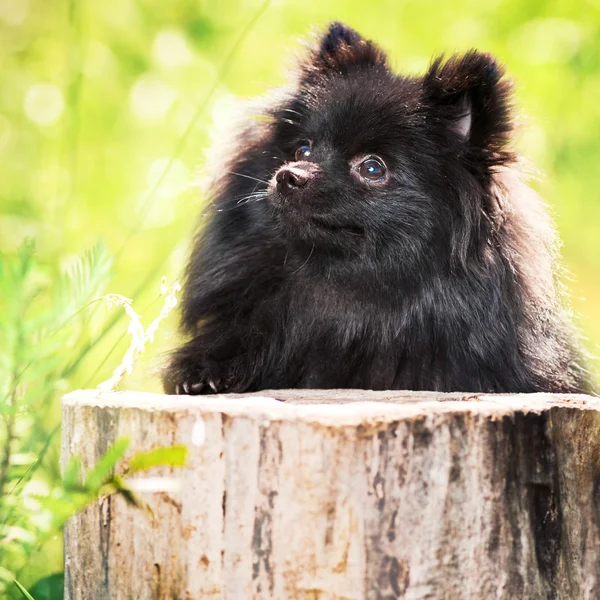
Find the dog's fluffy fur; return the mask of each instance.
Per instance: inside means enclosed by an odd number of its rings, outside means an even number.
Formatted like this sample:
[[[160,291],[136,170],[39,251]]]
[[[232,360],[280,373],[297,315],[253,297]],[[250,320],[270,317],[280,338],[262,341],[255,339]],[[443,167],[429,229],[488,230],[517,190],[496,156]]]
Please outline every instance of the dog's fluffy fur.
[[[190,340],[173,354],[163,380],[167,393],[241,392],[270,388],[349,388],[492,392],[589,392],[590,382],[580,360],[581,353],[557,280],[556,239],[544,205],[516,176],[516,158],[511,149],[511,90],[502,68],[490,55],[472,51],[461,56],[435,60],[424,77],[405,77],[392,73],[382,50],[343,24],[333,23],[301,65],[293,91],[270,105],[244,129],[212,194],[214,210],[210,222],[198,235],[189,260],[182,303],[182,326]],[[374,181],[359,176],[360,162],[376,156],[385,167],[385,178]]]

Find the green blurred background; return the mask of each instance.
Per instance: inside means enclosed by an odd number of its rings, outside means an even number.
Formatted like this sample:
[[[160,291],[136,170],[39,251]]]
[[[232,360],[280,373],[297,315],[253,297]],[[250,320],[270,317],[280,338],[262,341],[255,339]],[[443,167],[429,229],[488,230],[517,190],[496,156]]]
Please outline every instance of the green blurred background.
[[[39,257],[65,265],[72,254],[102,237],[118,256],[110,291],[134,298],[134,307],[148,319],[158,311],[157,294],[161,275],[176,279],[183,266],[189,236],[204,199],[192,184],[210,147],[213,129],[227,122],[234,99],[256,96],[285,81],[285,71],[305,34],[333,19],[343,20],[380,43],[390,54],[392,64],[402,72],[421,73],[433,54],[475,47],[496,54],[517,84],[517,99],[524,122],[517,143],[544,175],[534,185],[553,208],[564,243],[564,255],[571,277],[568,283],[581,328],[586,332],[591,350],[596,352],[600,331],[600,2],[488,0],[416,1],[275,0],[271,2],[179,0],[120,0],[97,2],[82,0],[0,0],[0,165],[0,251],[11,251],[27,236],[37,237]],[[93,384],[109,375],[122,349],[97,368],[121,337],[126,345],[123,321],[90,353],[74,384],[80,386]],[[156,370],[162,351],[176,343],[176,322],[172,317],[129,386],[157,389]],[[102,309],[94,314],[99,332],[108,315]]]
[[[384,46],[397,70],[420,74],[434,54],[475,47],[496,54],[517,84],[517,102],[522,116],[517,145],[544,174],[533,183],[552,207],[564,243],[563,252],[571,277],[567,281],[580,327],[586,334],[591,352],[600,352],[600,0],[472,0],[420,1],[276,0],[263,3],[246,0],[0,0],[0,256],[11,257],[25,238],[35,238],[44,273],[57,275],[93,242],[104,238],[115,257],[114,274],[106,290],[130,297],[147,324],[163,305],[158,293],[162,274],[170,280],[180,277],[192,229],[206,201],[195,185],[217,129],[227,126],[236,99],[257,96],[285,82],[285,73],[307,32],[332,20],[343,20]],[[110,313],[98,304],[89,313],[89,329],[70,346],[62,347],[70,366],[48,384],[48,412],[34,427],[27,425],[38,409],[26,409],[21,442],[24,450],[39,456],[43,464],[29,485],[38,493],[59,488],[57,424],[60,418],[59,397],[63,389],[94,386],[108,377],[121,358],[129,342],[121,308]],[[12,519],[12,498],[5,496],[9,523],[19,525],[24,544],[4,554],[5,581],[17,574],[29,586],[45,574],[61,569],[60,537],[24,539],[39,506]],[[124,386],[158,391],[157,371],[166,351],[177,343],[176,315],[163,323],[155,342]],[[13,408],[5,410],[5,424],[10,423]],[[22,495],[30,503],[31,488]],[[41,533],[50,528],[38,523]]]

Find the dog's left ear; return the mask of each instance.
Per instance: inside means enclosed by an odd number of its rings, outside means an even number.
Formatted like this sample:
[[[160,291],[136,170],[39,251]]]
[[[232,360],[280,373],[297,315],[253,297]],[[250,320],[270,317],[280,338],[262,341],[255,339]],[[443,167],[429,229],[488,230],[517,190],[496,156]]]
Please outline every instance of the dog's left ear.
[[[348,74],[352,69],[376,66],[386,67],[387,62],[385,53],[374,43],[361,37],[355,30],[339,22],[332,22],[319,39],[318,45],[313,51],[306,66],[309,72],[325,74],[332,71],[342,74]]]
[[[452,57],[445,62],[441,57],[435,60],[423,80],[423,100],[428,118],[447,135],[457,143],[458,148],[497,164],[506,162],[511,159],[507,147],[512,127],[510,98],[511,94],[511,85],[504,77],[504,70],[491,55],[470,50],[466,55]]]

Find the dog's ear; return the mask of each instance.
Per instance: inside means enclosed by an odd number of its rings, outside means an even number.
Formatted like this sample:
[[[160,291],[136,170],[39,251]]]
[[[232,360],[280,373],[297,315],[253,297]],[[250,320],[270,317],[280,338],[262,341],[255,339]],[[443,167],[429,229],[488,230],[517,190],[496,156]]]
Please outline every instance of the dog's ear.
[[[506,149],[512,129],[511,110],[511,85],[504,77],[504,70],[491,55],[472,51],[461,56],[455,56],[445,61],[441,56],[433,62],[423,80],[423,99],[429,119],[438,127],[457,142],[458,146],[475,158],[478,157],[495,164],[508,162],[512,156]]]
[[[310,74],[326,74],[332,71],[342,74],[346,74],[355,69],[376,66],[385,68],[387,61],[385,53],[372,42],[363,38],[353,29],[340,22],[332,22],[327,30],[320,38],[317,46],[312,52],[308,60],[305,64],[305,70]]]

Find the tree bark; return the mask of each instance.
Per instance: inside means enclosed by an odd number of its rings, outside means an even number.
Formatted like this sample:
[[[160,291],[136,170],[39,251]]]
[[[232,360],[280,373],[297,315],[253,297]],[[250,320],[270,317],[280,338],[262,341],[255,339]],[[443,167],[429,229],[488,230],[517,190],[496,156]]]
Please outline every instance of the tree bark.
[[[119,436],[131,438],[131,452],[184,443],[189,449],[187,465],[179,469],[158,468],[137,478],[168,477],[175,486],[168,491],[138,492],[154,514],[128,506],[120,496],[107,496],[73,518],[65,528],[66,600],[227,599],[359,600],[424,599],[600,599],[600,399],[585,396],[519,395],[503,396],[401,392],[279,390],[217,397],[173,397],[132,392],[114,393],[78,391],[64,397],[62,463],[77,454],[89,469]]]

